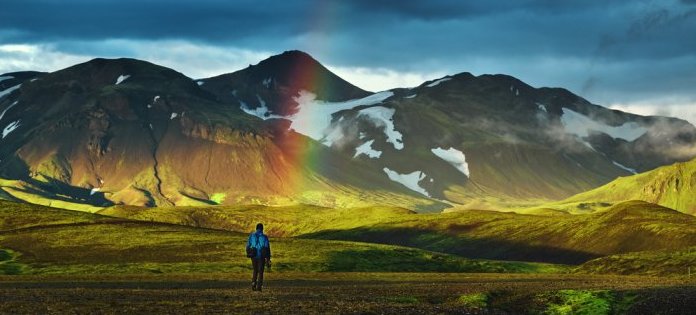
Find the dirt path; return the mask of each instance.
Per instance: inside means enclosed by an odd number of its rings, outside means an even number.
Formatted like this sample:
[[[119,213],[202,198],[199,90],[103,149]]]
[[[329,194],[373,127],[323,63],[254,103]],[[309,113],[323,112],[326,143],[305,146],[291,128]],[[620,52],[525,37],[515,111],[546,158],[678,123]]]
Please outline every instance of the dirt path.
[[[44,276],[0,277],[0,314],[83,314],[164,313],[168,314],[253,313],[293,314],[304,313],[386,313],[390,314],[433,313],[463,314],[480,313],[519,313],[535,307],[535,294],[566,289],[607,289],[620,295],[630,293],[635,297],[630,313],[650,313],[662,310],[671,314],[686,313],[696,308],[696,281],[639,277],[557,275],[450,274],[410,274],[326,273],[309,274],[291,273],[270,273],[264,292],[252,292],[245,275],[235,275],[127,276],[83,276],[78,278],[63,276],[48,277]],[[464,294],[486,293],[489,297],[488,305],[482,308],[462,304],[458,299]]]

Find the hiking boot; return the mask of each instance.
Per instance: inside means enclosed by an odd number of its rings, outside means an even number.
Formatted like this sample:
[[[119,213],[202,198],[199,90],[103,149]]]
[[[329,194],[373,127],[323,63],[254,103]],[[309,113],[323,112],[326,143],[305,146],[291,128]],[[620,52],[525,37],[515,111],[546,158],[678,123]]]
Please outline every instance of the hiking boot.
[[[262,291],[262,287],[263,286],[259,285],[256,287],[256,291],[262,292],[260,291]]]
[[[256,282],[252,282],[252,291],[257,291],[257,287]]]

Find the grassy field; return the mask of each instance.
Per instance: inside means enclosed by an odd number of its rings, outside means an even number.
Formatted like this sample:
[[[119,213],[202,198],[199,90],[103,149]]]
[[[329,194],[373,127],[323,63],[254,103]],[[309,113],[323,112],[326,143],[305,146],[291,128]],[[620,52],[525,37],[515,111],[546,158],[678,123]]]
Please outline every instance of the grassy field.
[[[93,213],[55,209],[41,206],[0,201],[0,313],[22,314],[105,313],[391,313],[593,314],[656,313],[687,314],[696,308],[696,279],[682,272],[695,263],[694,217],[645,202],[628,202],[609,207],[606,211],[584,215],[538,215],[477,211],[436,214],[420,214],[394,207],[357,208],[340,210],[308,206],[274,207],[137,208],[116,207]],[[256,294],[249,289],[250,264],[243,251],[248,229],[263,220],[272,236],[273,266],[267,274],[266,292]],[[573,265],[544,263],[538,261],[569,262]],[[637,274],[642,276],[624,276],[611,274]]]
[[[244,253],[247,234],[235,232],[144,221],[137,221],[107,217],[100,215],[3,202],[3,209],[0,213],[0,273],[11,274],[73,274],[176,273],[237,272],[248,270],[250,264]],[[466,272],[559,272],[567,267],[548,264],[506,261],[495,261],[463,258],[455,255],[406,247],[345,241],[304,239],[281,237],[272,241],[274,271],[287,271],[319,272],[323,271]]]
[[[667,250],[636,252],[603,257],[584,263],[573,271],[577,272],[587,273],[620,274],[663,276],[690,277],[696,278],[696,247],[691,247],[679,250]]]
[[[233,313],[270,313],[274,314],[321,313],[343,314],[368,313],[393,314],[476,314],[480,313],[495,314],[689,314],[696,305],[696,284],[692,281],[649,277],[495,274],[387,273],[273,273],[268,274],[264,292],[251,292],[247,274],[224,273],[220,274],[154,275],[122,276],[0,276],[1,313],[26,314],[100,313],[107,314],[179,313],[186,314]]]
[[[603,212],[584,215],[539,215],[508,213],[489,211],[468,211],[434,214],[420,214],[400,208],[386,207],[332,209],[307,206],[273,207],[254,206],[249,207],[159,208],[116,207],[103,210],[99,213],[119,217],[149,221],[157,221],[235,231],[246,231],[258,222],[265,222],[269,235],[315,239],[355,241],[405,246],[473,258],[576,264],[607,255],[652,250],[676,250],[696,245],[696,218],[667,208],[639,201],[615,204]]]

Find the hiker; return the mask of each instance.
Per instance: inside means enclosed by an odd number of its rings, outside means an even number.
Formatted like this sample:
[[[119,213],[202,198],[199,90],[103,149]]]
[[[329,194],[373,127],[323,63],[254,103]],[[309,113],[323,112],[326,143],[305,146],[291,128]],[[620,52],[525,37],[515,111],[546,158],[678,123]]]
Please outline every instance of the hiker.
[[[268,237],[263,232],[263,223],[258,223],[256,227],[256,231],[250,234],[246,247],[247,257],[251,258],[253,268],[252,285],[252,291],[262,291],[264,268],[267,265],[270,269],[271,263],[271,258],[270,243]]]

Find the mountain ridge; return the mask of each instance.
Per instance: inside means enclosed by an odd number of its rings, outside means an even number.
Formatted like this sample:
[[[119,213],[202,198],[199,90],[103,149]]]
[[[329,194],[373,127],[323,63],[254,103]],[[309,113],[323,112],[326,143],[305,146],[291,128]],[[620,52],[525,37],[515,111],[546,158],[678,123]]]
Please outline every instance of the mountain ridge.
[[[640,116],[607,109],[560,88],[535,88],[509,75],[474,75],[465,72],[431,80],[411,89],[398,88],[378,93],[367,92],[338,77],[305,52],[289,51],[235,72],[197,81],[171,69],[135,59],[96,59],[49,74],[41,74],[0,98],[0,108],[7,113],[0,121],[11,129],[0,150],[0,176],[13,180],[6,190],[45,193],[45,197],[90,204],[177,205],[249,202],[267,204],[297,202],[329,206],[406,203],[411,209],[439,209],[454,207],[494,209],[512,203],[539,203],[560,199],[594,188],[635,170],[647,170],[686,158],[661,154],[694,143],[696,128],[681,120]],[[670,134],[659,133],[673,126]]]

